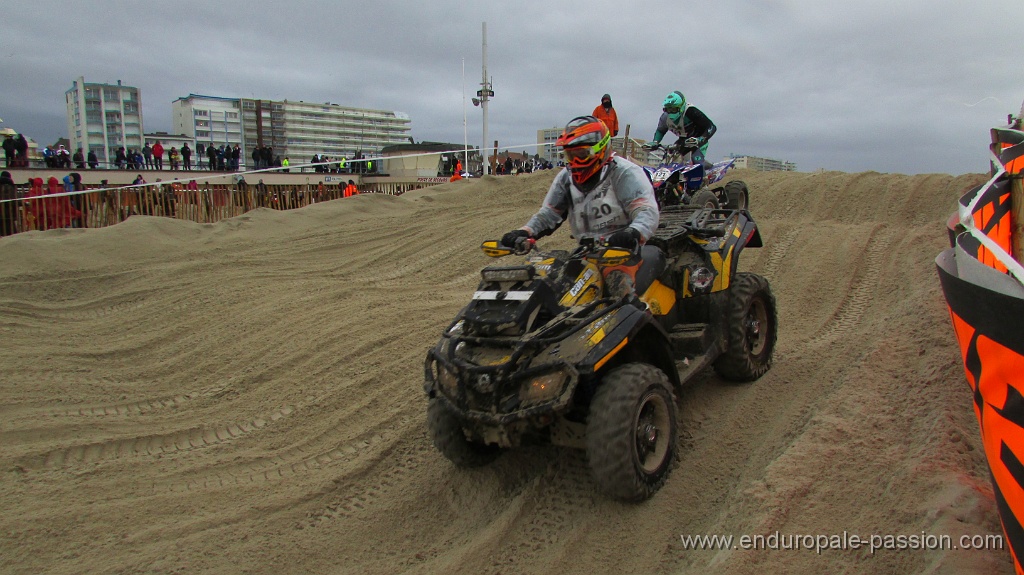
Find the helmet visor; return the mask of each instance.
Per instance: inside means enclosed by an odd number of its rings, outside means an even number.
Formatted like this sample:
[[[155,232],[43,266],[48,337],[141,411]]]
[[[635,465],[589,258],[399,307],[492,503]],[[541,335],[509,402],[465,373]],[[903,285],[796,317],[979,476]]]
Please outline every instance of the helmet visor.
[[[677,104],[670,104],[663,107],[663,112],[670,114],[677,114],[681,111],[681,106]]]
[[[564,151],[566,158],[574,163],[579,162],[585,162],[594,156],[593,147],[589,146],[580,146],[582,147],[565,148]]]

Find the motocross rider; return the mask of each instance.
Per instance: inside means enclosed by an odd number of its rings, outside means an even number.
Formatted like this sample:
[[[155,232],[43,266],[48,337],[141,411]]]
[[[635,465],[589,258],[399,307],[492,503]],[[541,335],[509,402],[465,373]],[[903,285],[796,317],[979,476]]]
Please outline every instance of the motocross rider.
[[[541,238],[554,232],[564,220],[569,219],[573,237],[579,240],[589,239],[610,246],[636,251],[641,246],[639,261],[622,266],[607,267],[603,270],[609,295],[621,295],[644,290],[662,266],[664,257],[656,247],[642,245],[655,233],[659,220],[659,211],[650,181],[639,166],[612,153],[610,143],[612,134],[602,121],[592,116],[582,116],[570,120],[556,142],[564,151],[567,165],[555,178],[538,212],[522,228],[505,233],[500,243],[511,248],[524,238]],[[614,272],[623,272],[619,275],[610,275]]]
[[[660,117],[653,141],[647,144],[650,149],[658,146],[666,134],[671,131],[682,141],[684,148],[693,150],[691,159],[695,163],[700,163],[704,161],[709,139],[715,134],[717,127],[701,110],[694,106],[687,104],[685,97],[680,91],[674,91],[666,96],[663,102],[663,113]]]

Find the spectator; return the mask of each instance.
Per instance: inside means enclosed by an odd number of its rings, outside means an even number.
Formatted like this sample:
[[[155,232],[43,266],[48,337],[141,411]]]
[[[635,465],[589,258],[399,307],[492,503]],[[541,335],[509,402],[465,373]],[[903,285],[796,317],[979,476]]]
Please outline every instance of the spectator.
[[[23,134],[18,134],[15,140],[16,162],[19,167],[28,167],[28,143]]]
[[[44,197],[42,204],[42,213],[37,214],[37,223],[42,216],[43,230],[50,229],[64,228],[70,226],[74,220],[82,216],[81,212],[72,206],[68,196]],[[56,177],[51,176],[47,182],[48,190],[43,194],[47,196],[54,196],[61,193],[62,189]],[[41,179],[37,178],[39,184],[38,188],[41,192]]]
[[[215,170],[216,166],[217,156],[217,151],[212,142],[206,149],[207,156],[208,160],[208,169],[211,171]]]
[[[78,147],[76,151],[72,158],[76,169],[85,169],[85,160],[82,148]]]
[[[281,164],[283,172],[288,173],[290,172],[289,166],[290,162],[288,157],[286,157],[282,160]]]
[[[259,169],[264,166],[261,165],[262,151],[261,147],[255,146],[253,149],[251,156],[253,160],[253,169]]]
[[[10,172],[4,170],[0,175],[0,237],[11,235],[17,232],[18,212],[17,190]],[[13,160],[13,146],[12,153],[8,162],[9,165]],[[10,137],[7,141],[13,141]]]
[[[182,159],[183,165],[184,170],[191,171],[191,159],[192,151],[187,142],[185,142],[182,147],[180,151]]]
[[[595,108],[592,115],[605,123],[611,133],[612,137],[616,136],[618,132],[619,126],[617,114],[612,104],[610,95],[604,94],[601,100],[601,104]]]
[[[13,167],[16,153],[16,145],[14,139],[10,136],[6,136],[2,145],[5,157],[5,167]]]
[[[97,169],[98,165],[98,158],[94,150],[90,149],[88,153],[88,164],[90,169]]]
[[[71,167],[71,155],[64,145],[59,144],[55,154],[56,155],[57,167],[63,169]]]
[[[231,154],[232,170],[236,171],[240,168],[241,151],[239,145],[235,144],[234,148],[231,150]]]
[[[154,161],[154,168],[158,170],[163,170],[163,160],[164,148],[160,141],[156,141],[156,142],[152,148],[152,150]]]
[[[172,147],[168,154],[168,158],[171,171],[177,171],[179,167],[180,156],[177,147]]]
[[[115,166],[117,169],[121,169],[126,166],[127,159],[125,149],[122,145],[117,151],[115,157]]]
[[[205,148],[202,142],[197,143],[196,154],[197,158],[196,165],[198,170],[203,170],[203,164],[206,152]]]
[[[153,169],[154,166],[152,157],[153,151],[148,142],[147,142],[143,148],[142,151],[145,163],[145,169]]]
[[[343,193],[343,197],[347,198],[360,194],[353,180],[349,180],[348,184],[345,188]]]

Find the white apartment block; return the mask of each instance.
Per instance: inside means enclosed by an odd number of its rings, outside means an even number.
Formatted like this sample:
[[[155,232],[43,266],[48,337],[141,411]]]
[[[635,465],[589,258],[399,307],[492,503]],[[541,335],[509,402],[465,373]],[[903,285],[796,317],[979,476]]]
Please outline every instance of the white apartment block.
[[[118,148],[123,146],[127,150],[140,150],[143,146],[143,121],[140,89],[120,84],[86,83],[83,76],[75,80],[72,88],[66,91],[67,123],[71,152],[80,147],[87,158],[90,150],[95,152],[101,166],[112,164]]]
[[[554,145],[557,139],[563,131],[563,128],[556,127],[537,130],[537,155],[546,160],[554,164],[562,159],[561,149]]]
[[[196,149],[198,142],[207,147],[213,144],[216,148],[224,145],[232,147],[239,144],[245,157],[240,105],[240,100],[236,98],[226,98],[191,94],[187,97],[179,98],[172,103],[172,111],[173,133],[185,135],[193,139],[190,147]]]
[[[358,151],[365,156],[377,156],[385,146],[410,143],[409,135],[411,119],[403,112],[348,107],[328,102],[323,104],[284,100],[270,103],[274,107],[280,105],[282,114],[280,127],[285,139],[282,154],[287,154],[294,163],[296,159],[306,161],[318,152],[333,158],[341,156],[351,157]],[[274,126],[274,137],[279,133]]]
[[[735,159],[734,168],[750,169],[760,171],[796,171],[796,165],[795,163],[782,160],[765,158],[750,156],[744,156],[731,154],[729,157]]]

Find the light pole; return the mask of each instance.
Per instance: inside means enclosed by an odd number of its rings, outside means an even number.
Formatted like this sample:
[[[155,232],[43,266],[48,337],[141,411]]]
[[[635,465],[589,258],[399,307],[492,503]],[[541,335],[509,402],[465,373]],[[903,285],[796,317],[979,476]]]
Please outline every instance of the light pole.
[[[478,98],[473,99],[474,106],[478,105],[482,108],[483,114],[483,144],[481,148],[483,165],[483,174],[489,174],[488,150],[487,146],[488,138],[488,112],[487,105],[489,100],[494,94],[491,83],[488,79],[487,73],[486,22],[482,23],[483,45],[483,64],[481,90],[476,91]]]
[[[468,139],[467,114],[466,107],[465,80],[465,59],[463,56],[462,61],[462,71],[463,75],[462,82],[462,88],[464,119],[464,159],[463,170],[469,172]]]

